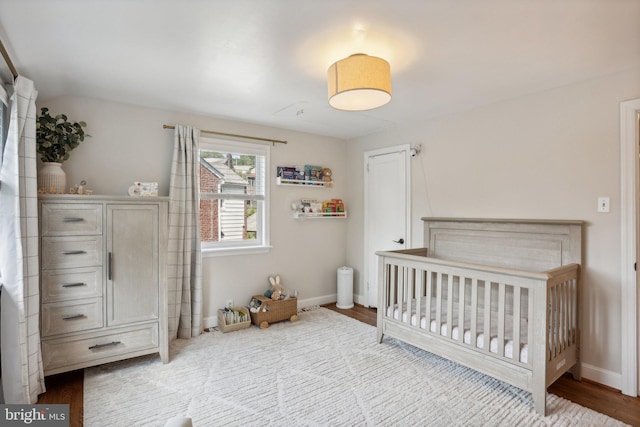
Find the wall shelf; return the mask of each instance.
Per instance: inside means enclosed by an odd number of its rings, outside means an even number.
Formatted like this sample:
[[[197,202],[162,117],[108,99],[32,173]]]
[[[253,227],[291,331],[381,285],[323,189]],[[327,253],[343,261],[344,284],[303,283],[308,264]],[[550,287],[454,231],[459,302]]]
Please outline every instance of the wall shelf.
[[[308,213],[293,211],[293,218],[298,219],[336,219],[347,218],[347,212],[330,212]]]
[[[276,184],[280,186],[293,186],[309,188],[319,188],[330,187],[333,185],[333,181],[309,181],[305,180],[285,179],[277,176],[276,180]]]

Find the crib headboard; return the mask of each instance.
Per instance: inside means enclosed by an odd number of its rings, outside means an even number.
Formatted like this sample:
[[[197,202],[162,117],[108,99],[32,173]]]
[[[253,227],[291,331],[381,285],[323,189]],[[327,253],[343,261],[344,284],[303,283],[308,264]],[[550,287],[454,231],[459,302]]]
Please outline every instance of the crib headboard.
[[[476,219],[462,218],[428,218],[421,218],[424,222],[424,242],[428,250],[428,256],[442,259],[494,266],[528,271],[541,272],[572,263],[582,264],[582,235],[583,221],[563,220]]]

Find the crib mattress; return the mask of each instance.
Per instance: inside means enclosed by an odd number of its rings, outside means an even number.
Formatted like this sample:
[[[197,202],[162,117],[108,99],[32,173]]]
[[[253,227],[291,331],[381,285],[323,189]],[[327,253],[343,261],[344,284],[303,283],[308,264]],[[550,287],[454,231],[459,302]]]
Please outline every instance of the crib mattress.
[[[437,333],[437,323],[435,319],[436,312],[435,305],[435,299],[432,298],[430,322],[424,314],[426,311],[426,301],[422,299],[420,314],[420,329],[427,329],[427,322],[429,322],[428,329],[433,333]],[[497,354],[498,350],[497,325],[497,312],[491,312],[491,326],[489,348],[490,352]],[[484,316],[482,308],[478,308],[478,318],[477,329],[481,331],[476,334],[475,347],[480,348],[484,348],[485,341],[484,324]],[[467,306],[465,309],[465,323],[463,335],[463,342],[468,345],[472,345],[472,340],[470,326],[471,309]],[[505,339],[504,348],[504,356],[508,358],[513,358],[513,339]],[[398,321],[400,317],[400,311],[397,305],[387,307],[386,313],[387,317],[392,317]],[[521,343],[520,348],[520,362],[527,363],[528,357],[528,343]],[[505,314],[505,335],[512,335],[513,323],[512,316]],[[520,336],[525,341],[527,334],[528,322],[526,318],[521,318],[520,325]],[[411,326],[417,326],[416,304],[417,300],[412,300]],[[460,329],[458,325],[454,325],[452,331],[452,340],[459,340]],[[448,336],[448,324],[443,321],[440,328],[440,335],[444,336]],[[405,306],[402,312],[402,322],[408,323],[408,313]],[[446,317],[447,308],[446,305],[441,309],[441,316]],[[458,303],[453,303],[454,313],[458,313]]]

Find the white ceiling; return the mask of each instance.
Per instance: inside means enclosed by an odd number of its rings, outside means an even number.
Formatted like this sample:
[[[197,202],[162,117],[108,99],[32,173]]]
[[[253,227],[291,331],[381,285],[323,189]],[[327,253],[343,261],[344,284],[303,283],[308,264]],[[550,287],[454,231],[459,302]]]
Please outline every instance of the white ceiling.
[[[232,119],[348,139],[404,124],[436,118],[484,105],[640,66],[640,0],[195,0],[1,0],[0,5],[0,35],[18,71],[35,82],[41,99],[67,94]],[[392,66],[393,101],[379,109],[356,113],[331,110],[327,103],[326,71],[332,62],[357,52],[384,57]]]

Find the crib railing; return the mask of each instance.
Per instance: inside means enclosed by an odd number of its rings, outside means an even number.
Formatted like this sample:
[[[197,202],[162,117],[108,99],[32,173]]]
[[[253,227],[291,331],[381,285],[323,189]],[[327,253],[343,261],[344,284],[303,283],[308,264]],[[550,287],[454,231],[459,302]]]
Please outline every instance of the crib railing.
[[[427,257],[426,248],[391,252],[379,252],[378,340],[382,339],[384,331],[383,321],[395,322],[407,328],[442,337],[478,352],[490,355],[530,369],[534,355],[544,349],[546,362],[558,358],[566,348],[576,348],[578,337],[578,265],[573,264],[543,273],[537,273],[441,260]],[[539,340],[548,343],[540,348]],[[547,377],[554,375],[548,371]]]

